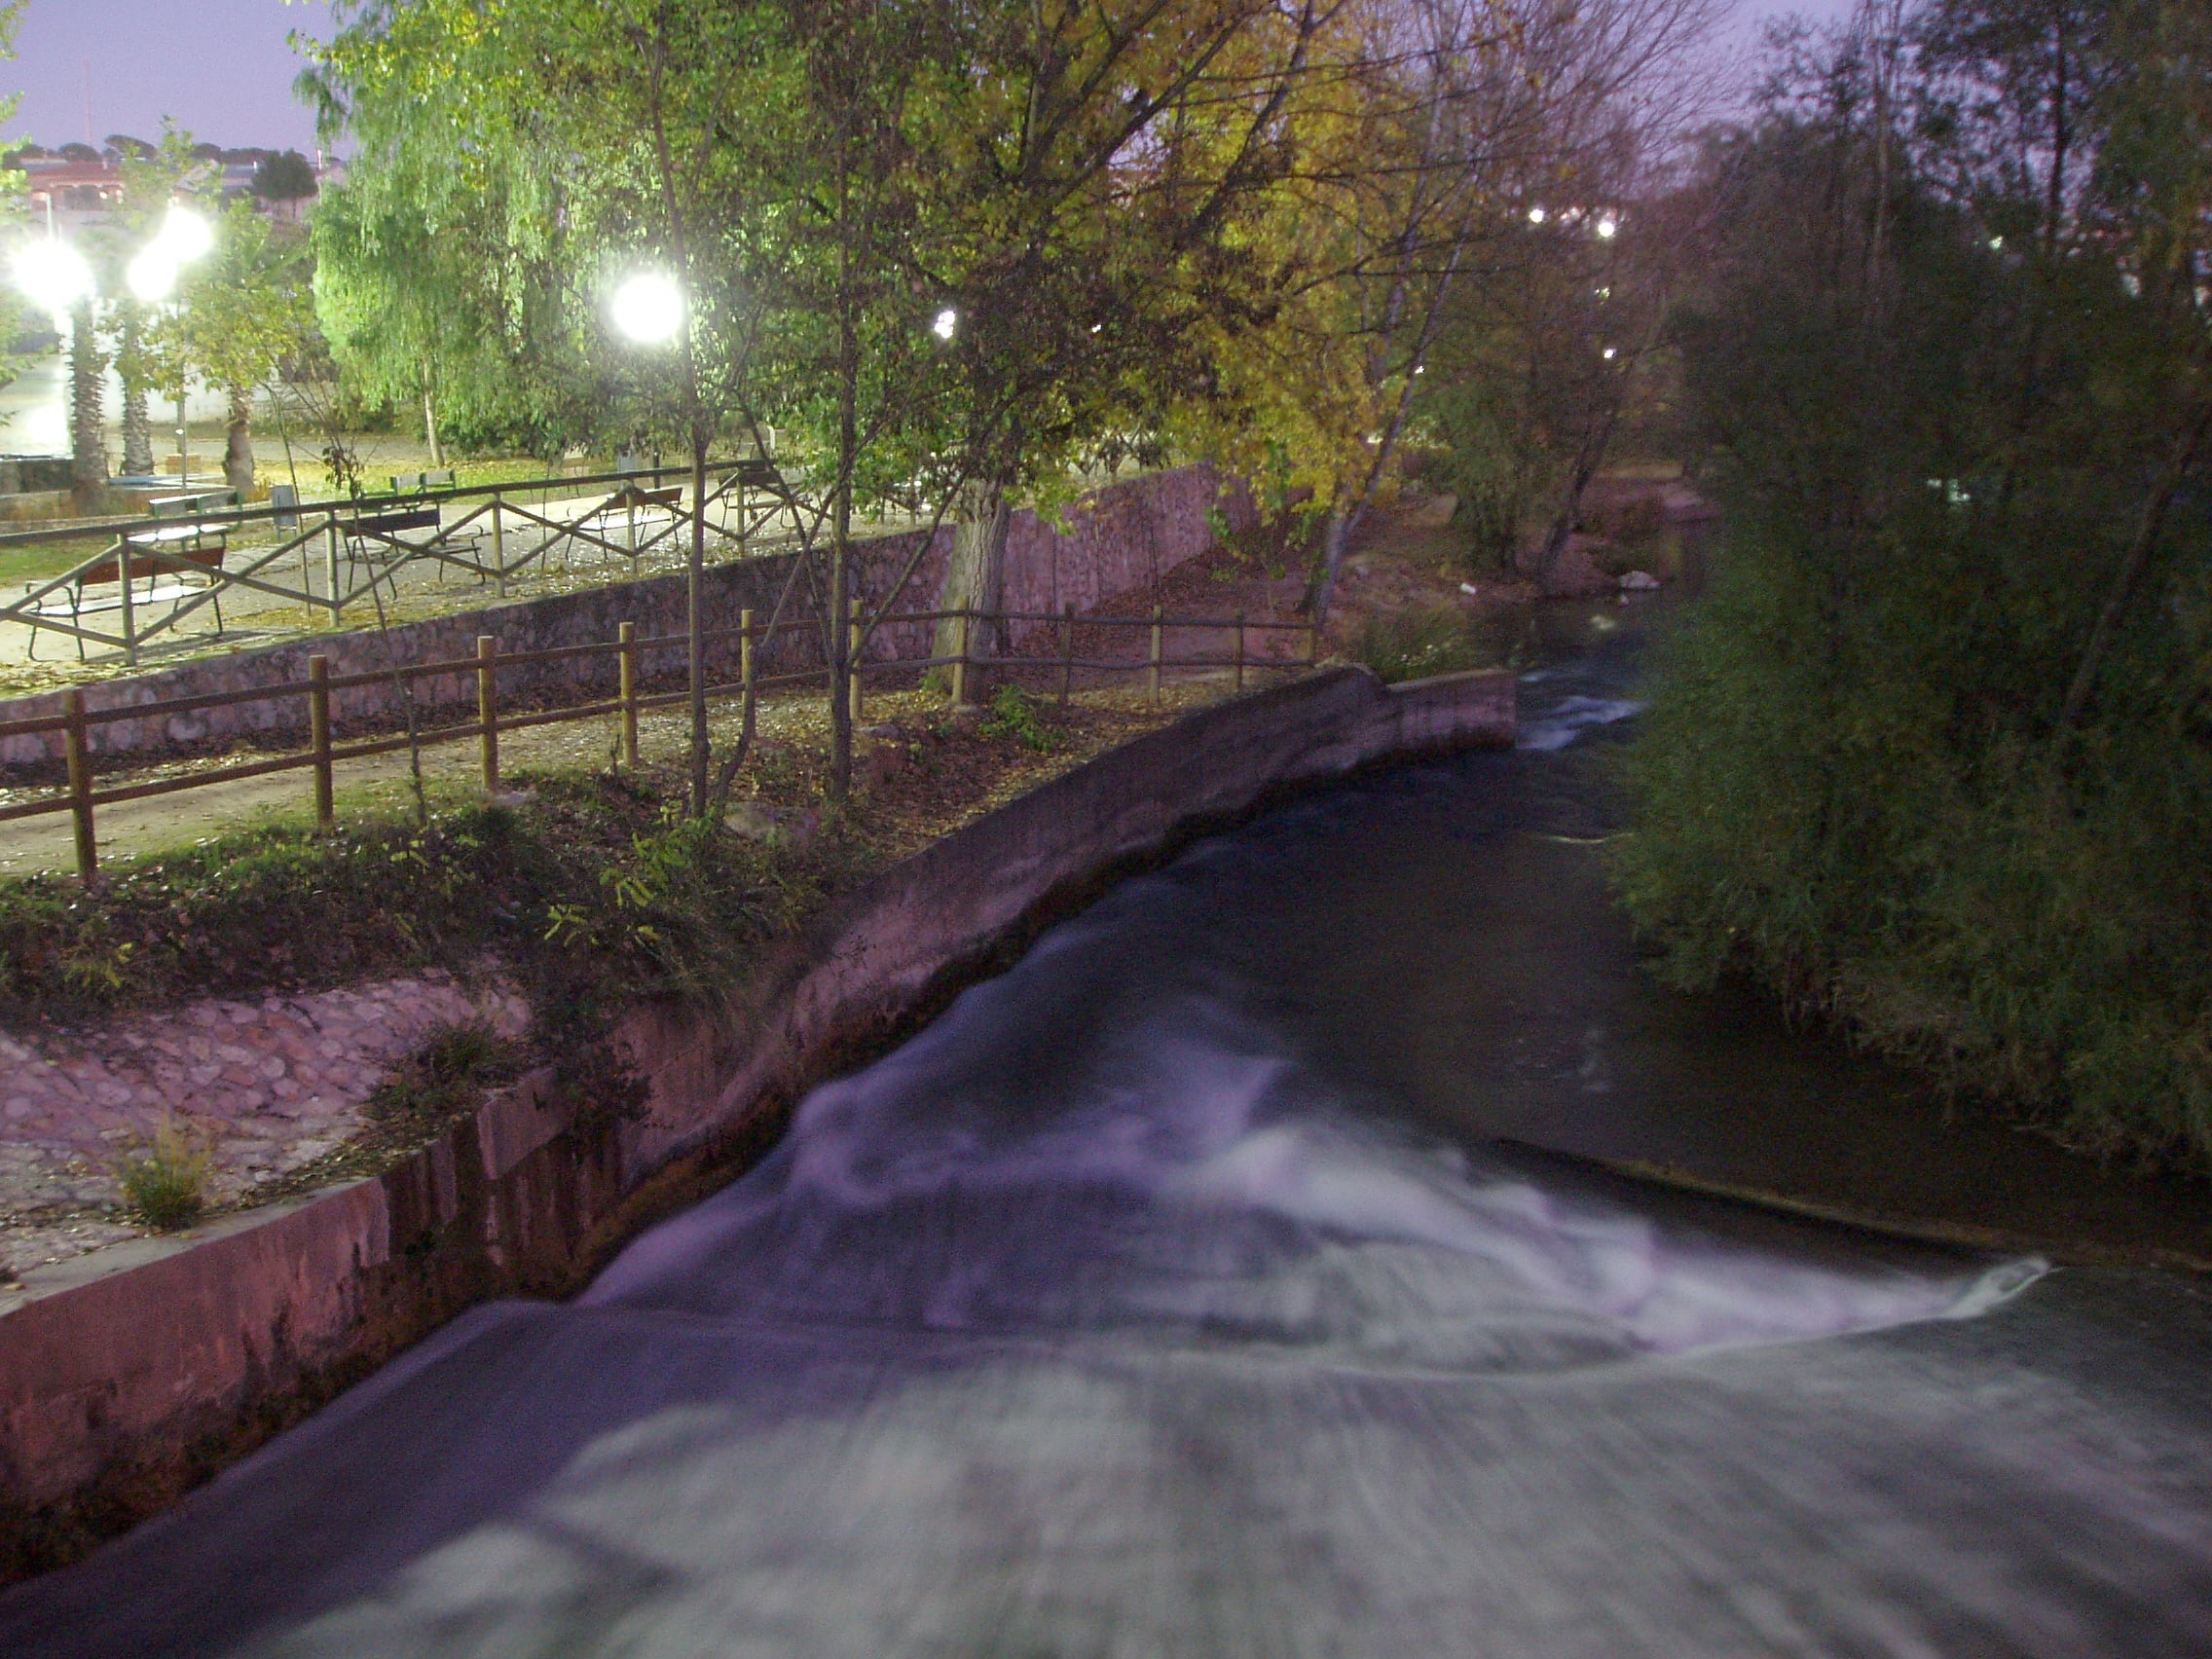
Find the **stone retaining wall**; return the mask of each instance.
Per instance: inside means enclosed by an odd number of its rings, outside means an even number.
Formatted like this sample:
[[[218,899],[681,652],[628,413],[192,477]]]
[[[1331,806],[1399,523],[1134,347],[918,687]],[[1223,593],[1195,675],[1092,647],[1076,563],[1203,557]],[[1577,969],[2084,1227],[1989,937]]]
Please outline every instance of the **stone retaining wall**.
[[[397,663],[472,659],[479,635],[495,635],[503,650],[523,652],[612,641],[625,620],[646,638],[681,635],[686,621],[686,576],[680,573],[454,613],[377,632],[332,633],[213,656],[86,687],[88,709],[103,709],[306,681],[310,655],[326,655],[333,676],[387,672]],[[1079,501],[1057,525],[1025,510],[1014,516],[1008,550],[1009,608],[1057,611],[1064,601],[1087,608],[1102,598],[1143,587],[1213,545],[1210,508],[1239,531],[1253,519],[1248,492],[1223,488],[1212,467],[1195,466],[1114,484]],[[138,754],[242,737],[304,740],[308,701],[294,697],[92,726],[88,740],[95,755]],[[748,607],[764,622],[790,577],[794,556],[784,553],[715,566],[707,571],[706,626],[734,628]],[[612,697],[616,687],[616,664],[610,654],[501,671],[501,695],[511,700]],[[873,606],[886,597],[927,532],[875,536],[860,545],[857,577],[861,594]],[[388,728],[402,718],[396,691],[387,681],[336,692],[331,700],[337,731]],[[899,608],[927,610],[936,605],[953,534],[944,527],[922,557]],[[474,678],[458,674],[414,682],[418,709],[433,716],[474,709]],[[819,666],[819,643],[810,633],[784,635],[758,660],[763,675]],[[58,761],[63,752],[60,732],[0,738],[0,766]],[[926,624],[885,629],[870,654],[927,657],[931,643]],[[60,715],[61,692],[0,700],[0,721]],[[664,679],[682,672],[681,644],[645,654],[645,675]],[[737,676],[735,642],[723,641],[709,651],[709,673],[725,682]],[[806,614],[806,594],[799,592],[786,616]],[[1015,631],[1017,645],[1047,624]]]
[[[618,1038],[651,1086],[646,1116],[629,1123],[552,1101],[541,1076],[500,1093],[445,1138],[387,1173],[288,1207],[231,1219],[195,1239],[139,1241],[23,1276],[30,1300],[0,1317],[0,1556],[35,1567],[58,1552],[24,1541],[111,1528],[171,1502],[192,1481],[474,1303],[496,1295],[567,1294],[639,1229],[712,1191],[770,1143],[800,1095],[909,1031],[1048,922],[1073,910],[1118,875],[1160,860],[1199,830],[1231,824],[1289,792],[1417,753],[1512,742],[1515,687],[1508,674],[1466,675],[1385,688],[1363,670],[1343,668],[1202,710],[1074,770],[901,863],[837,904],[763,965],[742,1009],[718,1020],[667,1006],[634,1011]]]

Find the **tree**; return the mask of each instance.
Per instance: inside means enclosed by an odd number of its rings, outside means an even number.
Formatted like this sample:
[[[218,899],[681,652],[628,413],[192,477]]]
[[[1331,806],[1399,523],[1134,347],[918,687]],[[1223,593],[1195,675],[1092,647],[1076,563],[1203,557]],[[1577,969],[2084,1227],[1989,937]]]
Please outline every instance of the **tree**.
[[[288,150],[264,160],[257,166],[251,182],[251,193],[259,200],[274,203],[292,203],[313,197],[318,193],[319,185],[313,164],[296,150]]]
[[[1731,514],[1716,588],[1676,651],[1635,759],[1636,830],[1616,853],[1623,896],[1671,973],[1691,983],[1738,969],[1966,1087],[2009,1100],[2084,1144],[2201,1166],[2212,1162],[2212,874],[2201,854],[2212,821],[2212,124],[2205,120],[2209,42],[2197,7],[2130,0],[2094,7],[1941,2],[1900,18],[1870,13],[1842,34],[1796,38],[1757,119],[1710,145],[1698,177],[1723,234],[1677,324],[1688,398]]]
[[[113,362],[123,391],[124,474],[144,477],[152,474],[155,466],[148,403],[151,389],[164,385],[182,390],[185,373],[163,350],[154,320],[129,288],[128,272],[130,262],[159,231],[181,188],[203,168],[194,156],[190,134],[166,123],[159,147],[133,140],[120,149],[123,200],[102,251],[107,288],[117,296],[113,304],[115,348]]]
[[[252,396],[275,377],[280,364],[304,345],[313,324],[307,240],[256,214],[248,203],[239,201],[223,214],[212,254],[189,275],[177,335],[177,352],[227,397],[226,482],[243,494],[255,485],[255,462],[251,439]]]

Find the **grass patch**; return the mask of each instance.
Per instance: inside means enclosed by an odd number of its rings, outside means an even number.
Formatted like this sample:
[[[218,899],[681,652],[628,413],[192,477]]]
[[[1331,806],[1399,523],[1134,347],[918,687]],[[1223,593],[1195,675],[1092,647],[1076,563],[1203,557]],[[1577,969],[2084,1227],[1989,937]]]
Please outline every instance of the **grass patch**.
[[[1351,655],[1388,684],[1475,669],[1484,665],[1486,653],[1459,611],[1445,608],[1370,616],[1362,624],[1351,645]]]
[[[200,1221],[208,1205],[207,1185],[212,1163],[209,1152],[174,1120],[165,1123],[142,1152],[125,1161],[118,1178],[131,1208],[148,1226],[159,1232],[178,1232]]]
[[[1001,686],[994,697],[988,712],[978,723],[978,731],[982,736],[1007,738],[1037,754],[1051,753],[1056,745],[1054,735],[1041,723],[1034,705],[1018,686],[1009,683]]]
[[[536,1001],[708,994],[738,977],[761,940],[785,928],[872,861],[866,846],[832,831],[800,846],[768,846],[676,818],[656,780],[565,773],[530,779],[531,799],[514,807],[464,800],[435,809],[424,824],[394,818],[350,823],[326,836],[306,826],[274,824],[209,838],[175,854],[116,862],[92,892],[60,875],[0,884],[0,1019],[92,1019],[129,1007],[276,988],[313,988],[438,966],[464,972],[491,951],[510,966]]]

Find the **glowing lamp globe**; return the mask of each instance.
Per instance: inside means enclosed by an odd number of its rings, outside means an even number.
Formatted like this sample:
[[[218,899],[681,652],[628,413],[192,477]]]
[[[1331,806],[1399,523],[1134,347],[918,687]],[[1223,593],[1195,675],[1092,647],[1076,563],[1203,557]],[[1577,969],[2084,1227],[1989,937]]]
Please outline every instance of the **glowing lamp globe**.
[[[174,290],[180,274],[179,264],[166,247],[158,242],[139,253],[129,266],[126,275],[127,285],[132,296],[143,304],[157,305],[166,300]]]
[[[932,332],[940,340],[949,342],[954,336],[958,323],[958,314],[953,309],[947,308],[938,313],[932,325]]]
[[[172,205],[153,245],[165,253],[171,264],[181,267],[205,256],[213,247],[214,232],[207,220],[193,209],[182,205]]]
[[[62,315],[94,292],[94,279],[90,265],[74,247],[56,240],[37,240],[26,244],[13,257],[12,274],[17,286],[37,308],[57,316]]]
[[[650,272],[636,274],[623,281],[612,296],[611,314],[615,327],[625,338],[643,345],[662,345],[676,338],[683,323],[684,310],[682,293],[675,281],[664,274]]]

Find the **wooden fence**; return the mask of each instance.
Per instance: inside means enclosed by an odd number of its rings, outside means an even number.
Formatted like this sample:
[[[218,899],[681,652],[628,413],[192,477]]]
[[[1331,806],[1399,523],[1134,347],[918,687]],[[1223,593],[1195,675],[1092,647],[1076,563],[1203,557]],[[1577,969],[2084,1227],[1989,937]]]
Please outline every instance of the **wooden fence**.
[[[503,654],[495,636],[479,636],[476,655],[332,677],[325,656],[309,657],[307,680],[89,711],[81,688],[67,690],[61,715],[0,721],[0,737],[63,732],[67,782],[58,793],[0,806],[0,823],[68,812],[74,819],[77,872],[89,885],[98,873],[96,808],[293,770],[312,770],[317,823],[326,830],[335,823],[334,771],[337,763],[424,746],[478,740],[485,791],[498,792],[501,732],[611,716],[619,719],[621,753],[627,764],[637,764],[639,717],[644,711],[689,701],[689,687],[645,693],[640,664],[648,653],[683,648],[685,634],[642,638],[625,622],[611,641]],[[949,669],[952,706],[964,705],[975,670],[991,668],[1051,677],[1064,708],[1077,671],[1142,673],[1155,700],[1170,671],[1230,670],[1238,692],[1252,672],[1304,672],[1318,659],[1319,634],[1312,624],[1218,618],[1119,617],[1021,612],[929,611],[877,616],[864,629],[858,601],[849,623],[848,707],[856,724],[863,720],[867,677]],[[94,779],[89,731],[95,725],[177,716],[210,708],[303,699],[309,704],[309,748],[176,777],[100,787]],[[344,742],[334,740],[330,698],[348,688],[438,677],[474,677],[477,718],[469,722]],[[592,657],[611,658],[615,694],[594,701],[504,716],[499,708],[499,669]],[[818,616],[764,626],[747,608],[736,627],[705,631],[708,643],[738,642],[739,679],[707,688],[713,699],[740,698],[749,717],[761,690],[802,682],[830,686],[830,668],[820,666],[768,676],[756,673],[756,654],[777,634],[822,632]],[[1055,623],[1057,649],[1052,656],[977,655],[970,648],[977,625],[991,620]],[[860,646],[888,624],[939,624],[953,622],[956,647],[951,655],[862,658]],[[1145,657],[1078,658],[1075,653],[1076,629],[1147,629]],[[1225,656],[1169,656],[1163,646],[1170,629],[1230,633],[1233,649]],[[1302,659],[1249,654],[1247,638],[1254,633],[1303,633],[1308,646]]]

